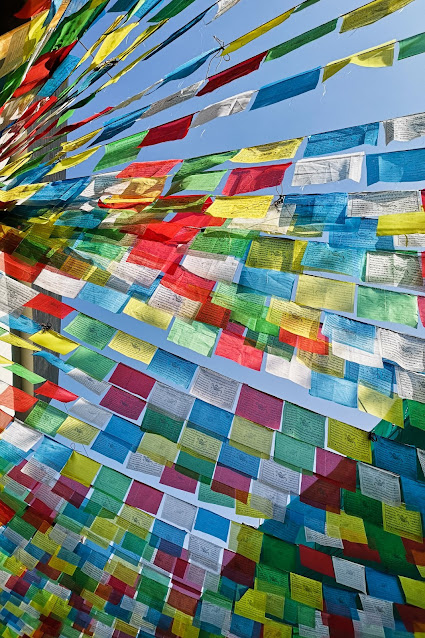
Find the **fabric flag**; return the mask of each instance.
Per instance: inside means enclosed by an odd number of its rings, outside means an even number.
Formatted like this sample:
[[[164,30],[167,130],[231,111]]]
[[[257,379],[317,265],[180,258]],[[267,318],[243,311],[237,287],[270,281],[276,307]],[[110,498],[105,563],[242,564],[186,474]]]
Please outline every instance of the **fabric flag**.
[[[348,13],[343,16],[343,21],[341,26],[340,33],[359,28],[373,23],[401,9],[409,4],[413,0],[373,0],[373,1],[354,10]]]
[[[147,130],[110,143],[105,146],[105,153],[104,155],[94,168],[94,172],[113,166],[129,162],[137,158],[140,151],[139,145],[148,133]]]
[[[232,170],[226,183],[223,189],[223,196],[232,196],[242,193],[255,191],[278,186],[282,182],[285,172],[291,163],[279,164],[247,168],[237,168]]]
[[[203,53],[184,63],[165,76],[162,82],[164,84],[170,81],[180,79],[187,77],[193,73],[205,63],[208,58],[219,51],[219,48],[215,48]]]
[[[162,177],[168,175],[171,170],[183,160],[173,160],[166,160],[154,162],[135,163],[131,164],[118,174],[116,178],[130,178],[134,177],[141,178],[145,178]]]
[[[207,210],[207,214],[216,217],[230,218],[237,217],[244,217],[249,219],[254,218],[261,218],[265,216],[274,196],[243,196],[241,197],[216,197],[213,203]]]
[[[304,157],[308,157],[337,152],[365,144],[376,146],[379,132],[379,122],[369,124],[350,127],[325,133],[320,133],[309,137],[306,148],[304,152]]]
[[[301,186],[309,184],[319,184],[326,183],[348,179],[358,182],[360,181],[364,156],[363,152],[354,154],[340,155],[325,157],[317,159],[313,158],[299,160],[295,165],[295,169],[292,184],[294,186]]]
[[[196,173],[189,175],[181,180],[173,181],[172,185],[167,193],[169,195],[182,191],[190,191],[211,192],[215,191],[227,171],[223,170],[224,171],[209,171],[201,173]]]
[[[35,392],[36,394],[55,399],[61,402],[70,402],[78,399],[78,395],[75,394],[61,387],[50,381],[45,381]]]
[[[177,120],[172,121],[149,130],[139,146],[139,148],[173,140],[183,139],[187,134],[192,121],[193,115],[189,115]]]
[[[105,122],[101,133],[92,144],[97,144],[105,140],[107,140],[132,127],[135,122],[142,117],[142,115],[150,108],[147,106],[125,115],[114,118]]]
[[[119,28],[107,35],[94,57],[90,65],[91,70],[95,68],[109,56],[121,43],[137,25],[137,21]]]
[[[318,68],[261,87],[251,108],[252,110],[264,107],[299,95],[315,89],[319,81],[321,70],[320,66]]]
[[[358,66],[374,68],[392,66],[394,58],[394,52],[395,40],[394,40],[379,46],[371,48],[339,60],[334,61],[326,65],[324,69],[322,81],[324,82],[349,64],[354,64]]]
[[[299,48],[304,45],[322,37],[335,30],[339,19],[337,18],[319,26],[274,47],[270,48],[265,59],[265,62],[273,60],[283,56]]]
[[[196,127],[205,124],[210,121],[219,117],[227,116],[235,114],[245,110],[247,107],[255,91],[248,91],[231,97],[217,103],[208,106],[197,114],[194,119],[191,126]]]
[[[420,54],[425,52],[425,32],[417,35],[407,38],[400,40],[399,45],[399,52],[398,59],[400,60]]]
[[[38,295],[23,305],[29,308],[42,311],[48,314],[56,317],[60,319],[64,318],[69,314],[75,310],[72,307],[67,305],[60,301],[41,293],[38,294]]]
[[[253,72],[258,69],[265,55],[265,52],[263,52],[215,75],[208,77],[207,84],[196,94],[199,96],[209,93],[226,84]]]
[[[410,141],[415,138],[422,137],[425,133],[425,113],[421,113],[408,116],[406,116],[383,121],[385,132],[386,145],[393,141]]]
[[[195,1],[193,0],[172,0],[148,21],[150,22],[159,22],[163,20],[167,20],[177,15]]]
[[[54,174],[61,171],[65,171],[76,166],[80,164],[91,157],[101,146],[97,146],[70,157],[62,159],[56,164],[54,166],[47,174],[48,175]]]
[[[185,159],[179,169],[173,177],[173,181],[178,181],[192,174],[204,172],[211,168],[218,166],[233,158],[238,151],[228,151],[228,152],[212,154],[193,158]]]
[[[233,52],[239,49],[255,39],[266,33],[277,26],[281,24],[289,18],[295,9],[291,7],[291,9],[262,25],[238,38],[232,42],[222,51],[221,55],[224,56]]]
[[[423,163],[425,159],[425,149],[416,149],[412,150],[400,151],[385,153],[366,155],[367,179],[368,185],[373,184],[379,181],[388,182],[402,182],[419,181],[425,179],[425,171]]]
[[[303,140],[303,138],[295,138],[297,139],[288,140],[252,147],[242,149],[233,156],[230,161],[242,163],[255,163],[272,161],[294,157],[299,147]]]

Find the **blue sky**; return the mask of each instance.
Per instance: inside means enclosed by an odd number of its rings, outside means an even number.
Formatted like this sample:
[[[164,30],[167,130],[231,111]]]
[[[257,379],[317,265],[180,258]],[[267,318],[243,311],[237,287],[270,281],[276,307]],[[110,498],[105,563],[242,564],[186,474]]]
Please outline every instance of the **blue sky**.
[[[374,69],[349,66],[311,92],[269,107],[218,119],[198,128],[192,129],[184,140],[162,144],[144,149],[139,153],[138,161],[189,157],[287,139],[417,112],[423,109],[422,71],[424,55],[394,63],[392,68]],[[254,89],[393,39],[401,39],[420,32],[423,14],[423,1],[417,0],[406,8],[370,26],[340,35],[336,31],[277,60],[263,64],[258,71],[200,98],[196,97],[174,108],[137,122],[126,134],[131,134],[175,119],[243,91]],[[215,46],[214,35],[227,43],[293,6],[289,1],[283,3],[272,0],[259,4],[257,0],[241,0],[239,4],[216,21],[210,22],[215,9],[199,24],[178,40],[146,62],[142,62],[118,83],[99,93],[91,103],[76,114],[71,122],[113,105],[147,87],[185,61]],[[114,326],[199,364],[204,365],[262,390],[367,429],[376,423],[377,419],[354,410],[311,397],[305,389],[279,378],[247,369],[220,357],[206,358],[168,342],[164,332],[141,323],[125,315],[114,315],[77,299],[70,304]],[[359,6],[351,0],[321,0],[316,4],[292,16],[289,20],[231,55],[231,62],[221,62],[220,71]],[[147,41],[146,49],[161,41],[208,6],[206,0],[196,0],[193,4]],[[126,113],[163,97],[205,77],[207,64],[187,79],[166,84],[152,95],[114,114]],[[360,185],[348,180],[330,185],[307,187],[302,192],[356,191],[366,189],[364,175]],[[82,39],[87,47],[102,33],[116,14],[107,14]],[[397,150],[422,146],[422,139],[407,144],[393,143],[386,148],[381,131],[377,149],[369,147],[363,150]],[[101,155],[97,153],[95,158],[68,172],[70,176],[88,174]],[[283,185],[284,193],[301,191],[290,186],[293,168],[286,173]],[[71,137],[77,137],[99,126],[97,122],[74,133]],[[145,20],[132,33],[127,43],[147,26]],[[68,379],[67,387],[81,393],[81,386]],[[371,190],[384,190],[391,186],[377,183]],[[105,349],[104,354],[120,359],[117,353]],[[399,188],[419,188],[421,184],[412,183]],[[79,44],[75,54],[85,53]],[[296,157],[302,156],[305,141]],[[213,62],[209,74],[217,71]],[[143,364],[129,363],[143,370]],[[134,57],[142,52],[143,44]]]

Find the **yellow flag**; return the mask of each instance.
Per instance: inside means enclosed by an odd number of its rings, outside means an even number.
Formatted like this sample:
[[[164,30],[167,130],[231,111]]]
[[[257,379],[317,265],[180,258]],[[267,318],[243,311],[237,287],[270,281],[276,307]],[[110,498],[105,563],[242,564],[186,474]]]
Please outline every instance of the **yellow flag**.
[[[22,201],[29,198],[47,185],[43,183],[37,183],[35,184],[29,184],[25,185],[17,186],[7,191],[3,190],[0,190],[0,201],[5,203],[13,201]]]
[[[16,170],[20,169],[23,165],[29,161],[32,155],[32,151],[29,151],[12,162],[10,162],[3,167],[5,168],[0,169],[0,174],[3,177],[8,177],[13,174]]]
[[[139,320],[164,330],[167,329],[173,317],[173,315],[159,309],[149,306],[145,303],[133,298],[132,297],[125,307],[123,311],[126,314]]]
[[[304,306],[308,306],[314,308],[320,308],[345,312],[350,313],[354,311],[354,298],[356,285],[353,283],[306,275],[300,275],[295,299],[295,303]]]
[[[240,37],[232,42],[222,51],[221,55],[224,56],[239,49],[255,39],[266,33],[275,27],[281,24],[290,17],[295,8],[295,6],[284,13]]]
[[[198,458],[217,461],[221,448],[221,441],[198,430],[187,426],[186,425],[178,445],[179,448]]]
[[[425,211],[420,211],[418,212],[408,212],[400,214],[395,214],[385,215],[378,218],[377,235],[395,235],[400,234],[404,235],[409,234],[421,234],[425,233]]]
[[[398,10],[411,3],[414,0],[375,0],[367,4],[344,15],[340,33],[359,28],[373,23]]]
[[[138,572],[128,567],[121,562],[116,564],[113,573],[115,577],[124,582],[132,587],[136,587],[136,581],[138,577]]]
[[[214,217],[229,218],[241,217],[249,219],[254,218],[264,218],[273,199],[273,195],[269,196],[243,196],[223,197],[217,196],[212,204],[207,210],[207,214]]]
[[[44,331],[41,331],[29,337],[30,340],[39,345],[59,353],[60,354],[68,354],[77,348],[79,344],[52,330]]]
[[[71,416],[68,416],[58,429],[58,434],[76,443],[86,445],[90,444],[99,432],[97,428]]]
[[[358,409],[390,422],[403,428],[404,427],[403,402],[401,398],[395,394],[391,397],[386,396],[371,388],[365,386],[359,383],[358,388]]]
[[[155,32],[167,22],[167,20],[163,20],[163,21],[149,26],[141,33],[137,36],[131,45],[116,57],[121,61],[125,60],[139,45],[147,39]],[[143,56],[148,55],[146,51]]]
[[[407,510],[405,505],[403,504],[397,507],[382,503],[383,525],[384,530],[390,533],[422,543],[422,525],[421,512]]]
[[[108,345],[108,347],[129,357],[147,364],[149,364],[153,357],[157,349],[157,347],[147,342],[143,341],[124,332],[118,331]]]
[[[328,536],[366,545],[368,541],[366,534],[363,519],[359,517],[348,515],[342,510],[340,514],[329,512],[326,513],[326,528]]]
[[[24,60],[26,60],[30,57],[34,50],[37,44],[45,32],[47,27],[46,26],[46,19],[50,11],[47,10],[35,16],[32,20],[31,19],[27,37],[24,44],[23,49]],[[3,71],[3,67],[1,70]]]
[[[119,28],[108,35],[106,37],[96,53],[90,65],[91,70],[94,68],[100,63],[106,59],[121,43],[127,36],[139,23],[135,22]]]
[[[236,415],[233,421],[229,443],[231,446],[246,452],[254,456],[269,459],[273,442],[273,431],[260,425]]]
[[[406,603],[420,608],[425,609],[425,582],[419,581],[409,578],[403,576],[399,576],[400,582],[402,586],[406,599]],[[415,632],[415,636],[417,635]]]
[[[139,35],[131,45],[116,57],[122,62],[126,57],[132,53],[137,46],[168,21],[163,21],[159,23],[148,27],[143,33]],[[159,46],[157,45],[145,52],[129,64],[105,83],[98,91],[98,92],[110,85],[116,83],[122,77],[130,71],[141,61]],[[130,99],[130,102],[135,100]]]
[[[175,459],[179,451],[177,444],[159,435],[151,433],[145,433],[139,446],[136,452],[143,454],[158,463],[171,466]]]
[[[77,567],[76,565],[73,565],[63,559],[61,559],[56,556],[52,556],[48,563],[51,568],[61,571],[71,576],[75,571]]]
[[[197,638],[199,634],[200,630],[192,625],[192,617],[187,615],[182,612],[175,610],[174,615],[174,619],[172,625],[172,633],[181,638]]]
[[[289,625],[283,624],[270,620],[266,619],[264,625],[263,638],[291,638],[292,634],[292,627]]]
[[[0,337],[0,341],[8,344],[26,349],[36,351],[41,349],[36,346],[34,346],[18,336],[11,333],[6,333]]]
[[[303,139],[304,138],[296,138],[294,139],[246,148],[242,149],[229,161],[243,163],[259,163],[283,159],[292,158],[294,157]]]
[[[110,541],[113,541],[119,530],[118,526],[113,522],[102,517],[96,517],[89,529],[95,534]]]
[[[277,299],[272,297],[266,319],[272,324],[277,325],[294,334],[312,339],[317,339],[320,323],[320,317],[322,311],[300,306],[294,302]]]
[[[69,459],[61,472],[62,475],[66,477],[75,480],[89,488],[94,478],[100,469],[101,465],[95,461],[78,453],[78,452],[73,451]]]
[[[394,45],[396,41],[394,40],[377,47],[365,50],[342,59],[334,61],[325,66],[322,81],[325,81],[334,75],[350,63],[358,66],[369,67],[385,67],[392,66],[394,57]]]
[[[89,133],[74,140],[61,143],[61,149],[63,153],[67,153],[77,149],[93,139],[101,130],[100,128],[93,131]]]
[[[102,34],[94,44],[88,49],[84,55],[80,60],[77,65],[78,66],[85,62],[88,58],[92,56],[97,47],[102,43],[109,34],[115,30],[123,19],[123,15],[119,15],[111,25],[106,32]]]
[[[229,540],[229,549],[257,563],[260,561],[261,550],[263,538],[263,533],[247,525],[237,523],[232,521],[231,524]]]
[[[101,146],[97,146],[70,157],[61,160],[46,174],[49,175],[54,174],[58,172],[66,170],[78,165],[84,161],[92,156]]]
[[[235,613],[241,616],[261,623],[265,621],[265,617],[267,600],[267,594],[263,592],[257,591],[252,589],[248,589],[245,594],[241,597],[239,601],[235,602],[234,609]]]
[[[322,584],[318,581],[291,572],[290,576],[291,596],[292,600],[320,610],[323,609]]]
[[[328,423],[328,447],[344,455],[363,462],[370,463],[372,462],[371,442],[368,433],[355,427],[337,420],[329,418]]]

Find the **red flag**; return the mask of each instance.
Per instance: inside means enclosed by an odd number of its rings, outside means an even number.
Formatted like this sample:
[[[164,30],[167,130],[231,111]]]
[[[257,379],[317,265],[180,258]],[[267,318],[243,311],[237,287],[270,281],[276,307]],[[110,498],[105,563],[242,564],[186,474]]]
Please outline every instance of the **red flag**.
[[[51,0],[28,0],[24,5],[18,12],[14,14],[15,17],[21,19],[29,19],[42,12],[49,9],[51,4]]]
[[[269,188],[277,186],[282,182],[285,172],[292,162],[284,164],[280,164],[265,166],[261,166],[246,168],[239,168],[232,170],[224,187],[222,195],[226,196],[230,196],[242,193],[257,191],[265,188]]]
[[[17,412],[24,412],[30,409],[38,400],[38,399],[15,387],[9,385],[0,395],[0,405],[1,405],[7,408],[15,410]]]
[[[76,41],[69,45],[55,51],[49,52],[41,56],[36,62],[28,71],[20,85],[15,91],[13,95],[14,98],[18,97],[30,91],[49,78],[67,56],[76,44]]]
[[[213,91],[222,86],[257,70],[266,54],[267,51],[259,54],[227,69],[208,78],[208,82],[197,94],[198,97]]]
[[[192,121],[193,114],[181,118],[150,129],[148,133],[139,146],[140,148],[168,141],[182,139],[186,136]]]
[[[162,177],[168,175],[168,174],[176,164],[180,163],[183,160],[177,159],[170,159],[170,160],[147,162],[137,162],[133,163],[128,166],[115,177],[119,178],[140,177],[148,178],[155,177]]]
[[[54,399],[64,403],[73,401],[77,399],[79,396],[61,387],[50,381],[46,381],[45,383],[36,390],[35,389],[35,394],[40,395]]]
[[[255,370],[260,371],[263,355],[262,351],[251,346],[245,344],[245,339],[243,336],[235,335],[227,331],[223,331],[218,342],[215,352],[216,355],[232,360],[245,367]]]
[[[332,557],[319,551],[303,545],[299,545],[300,559],[300,563],[307,568],[335,579]]]
[[[74,308],[58,300],[43,293],[39,293],[38,295],[24,305],[26,307],[41,311],[48,314],[61,319],[65,318],[69,314],[74,311]]]

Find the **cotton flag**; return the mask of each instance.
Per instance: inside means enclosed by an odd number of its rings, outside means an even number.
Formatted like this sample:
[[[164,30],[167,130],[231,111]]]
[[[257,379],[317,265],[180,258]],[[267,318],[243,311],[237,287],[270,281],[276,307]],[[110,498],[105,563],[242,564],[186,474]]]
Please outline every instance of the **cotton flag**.
[[[374,0],[374,1],[360,7],[344,15],[340,31],[342,33],[354,29],[360,28],[373,23],[401,9],[412,2],[412,0]]]
[[[227,196],[231,196],[239,194],[278,186],[282,182],[285,172],[291,163],[279,164],[247,168],[237,168],[232,170],[226,183],[223,190],[223,195]]]
[[[237,4],[240,0],[219,0],[218,3],[218,9],[216,14],[213,19],[214,20],[218,18]]]
[[[226,84],[253,72],[258,69],[265,55],[265,52],[259,54],[208,78],[206,85],[196,94],[199,96],[209,93]]]
[[[354,154],[340,155],[325,157],[304,159],[296,162],[294,174],[292,182],[292,186],[301,186],[311,184],[320,184],[334,182],[349,179],[358,182],[360,181],[364,156],[364,153],[356,153]]]
[[[62,159],[56,164],[54,166],[47,174],[48,175],[54,174],[58,172],[67,170],[76,166],[80,164],[91,157],[101,146],[96,146],[73,156]]]
[[[241,149],[233,158],[230,158],[230,161],[241,163],[255,163],[272,161],[294,157],[299,147],[303,140],[303,138],[298,138],[289,140],[251,147]]]
[[[256,91],[248,91],[231,97],[219,102],[206,107],[196,115],[192,123],[192,128],[205,124],[210,121],[219,117],[227,116],[235,114],[245,110],[255,92]]]
[[[137,21],[119,28],[106,36],[91,63],[90,68],[94,69],[110,55],[121,43],[137,25]]]
[[[268,53],[265,59],[265,62],[273,60],[283,56],[303,46],[308,43],[320,38],[335,30],[337,25],[338,19],[336,18],[328,22],[312,29],[304,33],[269,49]]]
[[[265,216],[271,203],[273,196],[243,196],[241,197],[216,197],[212,205],[208,208],[207,213],[215,217],[229,218],[240,217],[249,218],[261,218]]]
[[[330,63],[325,66],[322,80],[323,82],[330,78],[349,64],[354,64],[359,66],[375,68],[392,66],[394,58],[394,50],[395,40],[394,40],[379,46],[365,50],[353,55]]]
[[[139,146],[142,147],[153,145],[164,142],[181,139],[185,137],[191,125],[193,115],[189,115],[177,120],[172,121],[149,130]]]
[[[319,81],[321,71],[321,67],[305,72],[261,87],[251,108],[252,110],[264,107],[302,94],[315,89]]]
[[[289,18],[295,9],[291,7],[291,9],[262,25],[240,37],[232,42],[223,50],[221,55],[224,56],[237,50],[281,24]]]

